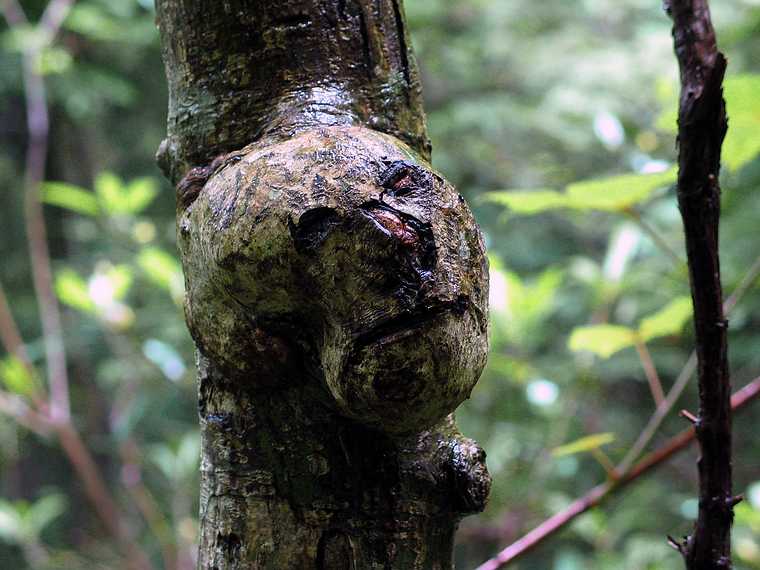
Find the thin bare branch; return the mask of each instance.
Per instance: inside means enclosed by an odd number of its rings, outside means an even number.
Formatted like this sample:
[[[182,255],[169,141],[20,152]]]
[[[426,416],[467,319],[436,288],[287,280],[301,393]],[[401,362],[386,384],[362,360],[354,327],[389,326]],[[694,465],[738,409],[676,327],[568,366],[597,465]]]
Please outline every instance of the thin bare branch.
[[[582,514],[601,504],[608,498],[664,463],[672,457],[687,448],[697,437],[694,428],[688,428],[670,439],[656,450],[648,454],[638,462],[625,474],[618,479],[609,481],[595,487],[582,497],[574,501],[567,508],[553,516],[503,550],[495,557],[482,564],[475,570],[496,570],[516,561],[561,530]],[[757,377],[731,397],[732,410],[739,411],[760,395],[760,377]]]
[[[51,0],[48,4],[42,16],[38,25],[50,35],[51,39],[57,34],[66,18],[74,2],[73,0]]]
[[[623,213],[629,217],[653,242],[663,253],[673,261],[676,267],[683,267],[685,262],[671,247],[666,241],[661,234],[646,221],[638,210],[634,208],[626,208]]]
[[[732,310],[750,288],[753,285],[760,275],[760,257],[757,257],[749,269],[742,278],[734,291],[724,303],[724,310],[726,314],[730,314]]]
[[[666,398],[663,389],[662,384],[651,356],[644,342],[637,342],[636,347],[641,363],[648,381],[653,398],[657,407],[661,406]]]
[[[655,411],[635,442],[617,468],[618,474],[626,474],[631,467],[651,441],[664,420],[676,404],[688,384],[696,369],[697,361],[696,352],[692,352],[687,362],[674,383],[665,400]]]
[[[14,356],[20,360],[26,368],[28,373],[34,374],[35,372],[27,353],[25,345],[21,336],[16,322],[10,309],[3,286],[0,283],[0,342],[7,353]]]
[[[23,50],[23,71],[28,137],[25,166],[25,193],[24,210],[35,294],[39,305],[45,350],[50,398],[51,419],[57,422],[67,422],[70,416],[69,384],[60,311],[53,287],[53,280],[43,208],[39,198],[40,183],[44,180],[48,146],[49,120],[44,80],[37,70],[38,46]],[[51,0],[44,13],[39,26],[47,32],[51,42],[73,3],[68,0]],[[16,0],[5,0],[3,4],[3,14],[11,26],[29,23],[20,5]]]
[[[28,24],[28,19],[21,5],[15,0],[2,0],[2,11],[4,16],[10,27],[13,27]]]
[[[0,391],[0,412],[10,417],[25,428],[42,437],[49,437],[52,431],[52,426],[46,417],[33,409],[21,398],[15,395]]]

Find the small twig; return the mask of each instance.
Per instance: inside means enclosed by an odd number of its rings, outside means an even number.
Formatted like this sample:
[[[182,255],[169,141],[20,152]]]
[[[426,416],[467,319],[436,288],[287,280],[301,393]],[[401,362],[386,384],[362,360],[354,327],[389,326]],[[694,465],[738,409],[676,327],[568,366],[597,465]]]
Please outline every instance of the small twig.
[[[760,257],[757,257],[749,269],[742,278],[734,291],[724,303],[724,312],[728,315],[757,279],[760,275]]]
[[[83,442],[79,433],[69,422],[55,426],[59,440],[83,485],[86,494],[101,520],[106,526],[109,533],[116,539],[128,558],[130,567],[134,570],[149,570],[152,566],[148,557],[136,543],[130,537],[122,521],[118,507],[113,499],[89,450]]]
[[[51,39],[57,34],[66,18],[74,2],[73,0],[50,0],[44,12],[41,17],[38,25],[50,35]]]
[[[173,535],[171,527],[152,494],[142,480],[142,476],[139,458],[142,454],[137,444],[132,438],[128,438],[119,447],[120,456],[122,461],[122,481],[146,522],[158,541],[160,546],[164,567],[168,570],[174,570],[177,566],[177,548],[173,541]]]
[[[665,396],[660,379],[653,361],[644,341],[637,341],[636,347],[641,363],[646,375],[653,398],[657,407],[661,406],[665,400]]]
[[[635,442],[617,468],[619,474],[626,473],[631,467],[651,441],[664,420],[670,412],[679,399],[696,369],[697,360],[695,352],[692,352],[684,367],[677,378],[662,405],[657,408]]]
[[[52,426],[46,417],[42,414],[33,409],[20,397],[0,391],[0,412],[10,417],[25,428],[42,437],[47,438],[52,432]]]
[[[622,461],[618,465],[615,470],[617,481],[628,478],[632,469],[636,469],[634,463],[651,441],[662,423],[678,401],[697,367],[697,352],[693,351],[670,390],[664,402],[657,408],[633,445]],[[726,302],[725,310],[728,315],[743,298],[750,286],[760,274],[760,256],[753,263],[742,278],[740,283]],[[760,393],[760,379],[757,379],[733,396],[732,403],[733,409],[739,409]],[[540,534],[536,533],[537,539],[535,544],[531,544],[528,548],[531,549],[563,527],[561,526],[552,532],[550,521],[557,517],[561,520],[568,515],[569,508],[556,515],[538,527],[532,533],[541,528],[550,531]],[[507,561],[510,561],[523,554],[519,549],[515,547],[516,556]],[[567,522],[584,513],[586,508],[570,518]],[[527,540],[531,533],[524,537],[521,541]],[[517,545],[516,542],[508,548]],[[589,498],[590,493],[584,498]]]
[[[608,498],[639,478],[648,473],[688,447],[696,438],[695,429],[688,428],[670,439],[656,450],[648,454],[617,480],[609,481],[595,487],[582,497],[574,501],[562,511],[554,515],[503,550],[495,557],[482,564],[476,570],[496,570],[519,559],[550,537],[555,534],[581,515],[604,502]],[[760,395],[760,377],[753,380],[731,397],[732,410],[740,410]]]
[[[679,412],[679,415],[689,421],[692,425],[696,426],[699,422],[699,418],[687,410],[685,409],[684,409]]]
[[[679,399],[696,369],[697,363],[696,351],[693,351],[670,390],[663,404],[657,408],[645,427],[640,434],[636,441],[617,468],[618,473],[625,473],[638,458],[653,438],[662,423]],[[724,310],[728,316],[743,297],[760,274],[760,257],[758,257],[749,268],[732,294],[724,304]]]
[[[602,449],[598,448],[591,449],[591,454],[594,458],[602,467],[605,471],[608,477],[612,479],[616,479],[618,477],[615,466],[610,458]]]
[[[36,372],[33,367],[27,353],[25,345],[19,331],[16,321],[13,316],[8,303],[2,284],[0,284],[0,342],[8,354],[16,357],[24,366],[29,374],[33,376]]]
[[[659,249],[675,263],[676,267],[685,267],[685,262],[665,240],[659,232],[652,227],[649,223],[645,221],[643,217],[639,211],[631,207],[623,210],[623,213],[629,217],[653,242]]]

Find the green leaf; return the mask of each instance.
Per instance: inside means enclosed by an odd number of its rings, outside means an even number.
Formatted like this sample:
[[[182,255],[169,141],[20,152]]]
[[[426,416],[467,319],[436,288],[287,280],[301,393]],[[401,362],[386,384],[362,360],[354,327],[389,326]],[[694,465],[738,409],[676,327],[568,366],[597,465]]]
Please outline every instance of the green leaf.
[[[47,495],[40,498],[31,505],[25,515],[25,521],[30,530],[37,536],[52,522],[65,512],[66,502],[62,495],[56,493]]]
[[[723,145],[722,160],[725,165],[732,170],[737,170],[760,154],[760,106],[758,95],[760,91],[760,74],[744,74],[728,77],[724,83],[724,92],[729,120],[729,129]]]
[[[36,70],[39,74],[44,75],[60,74],[68,70],[73,63],[73,59],[70,53],[66,49],[59,47],[51,46],[45,48],[39,53],[35,63]]]
[[[568,206],[580,210],[622,211],[648,199],[654,191],[675,181],[677,171],[674,167],[664,172],[649,174],[628,174],[599,179],[577,182],[567,187]]]
[[[658,312],[642,320],[639,327],[639,335],[642,341],[647,341],[659,337],[678,334],[682,329],[684,325],[692,316],[692,302],[690,297],[683,296],[675,299],[668,304]]]
[[[616,439],[614,433],[600,433],[583,437],[570,443],[563,445],[552,450],[553,457],[560,457],[585,452],[592,451],[612,442]]]
[[[655,126],[656,128],[665,132],[676,134],[678,131],[678,116],[677,103],[675,107],[671,106],[666,110],[662,112],[655,122]]]
[[[568,344],[571,351],[589,351],[605,359],[618,351],[636,344],[637,336],[636,331],[623,326],[603,324],[575,328],[571,334]]]
[[[42,184],[41,195],[41,199],[44,203],[56,206],[85,215],[92,216],[96,216],[100,211],[97,196],[87,190],[77,186],[61,182],[46,182]]]
[[[754,533],[760,533],[760,510],[753,509],[753,507],[747,502],[743,501],[736,506],[734,510],[736,524],[749,527]]]
[[[726,78],[724,82],[724,96],[729,117],[729,128],[722,149],[722,163],[732,170],[737,170],[760,154],[760,137],[756,136],[760,128],[760,104],[756,95],[760,90],[760,74],[741,74]],[[671,106],[660,115],[656,122],[656,127],[667,132],[677,133],[678,105],[676,98]]]
[[[4,32],[2,36],[2,47],[7,51],[20,53],[27,52],[33,52],[42,50],[50,44],[51,36],[44,27],[26,23],[22,23],[14,26]]]
[[[127,200],[124,195],[122,180],[114,174],[109,172],[99,174],[95,181],[95,191],[99,198],[104,209],[108,212],[114,214],[125,213],[128,208]]]
[[[181,268],[179,262],[170,254],[156,247],[149,247],[142,250],[139,254],[137,260],[139,265],[151,280],[158,285],[168,290],[172,291],[176,286],[178,279],[181,281]]]
[[[163,473],[168,480],[173,481],[176,475],[176,456],[172,449],[167,445],[162,444],[158,444],[151,447],[148,452],[148,455],[152,461]]]
[[[38,379],[30,373],[27,368],[21,360],[14,356],[8,356],[0,361],[0,379],[8,391],[23,396],[31,396],[39,392],[40,388]]]
[[[98,176],[95,182],[95,190],[105,210],[112,214],[132,215],[141,213],[153,200],[158,193],[156,180],[148,177],[138,178],[125,185],[121,179],[111,172],[105,172]]]
[[[198,472],[200,461],[200,439],[195,432],[190,432],[183,437],[178,447],[176,457],[176,461],[177,477],[186,478],[193,476]]]
[[[57,295],[62,302],[72,307],[87,313],[95,313],[95,305],[89,294],[88,287],[84,279],[71,269],[63,269],[56,275],[55,286],[55,290]]]
[[[123,23],[112,17],[104,10],[96,5],[80,3],[74,6],[71,10],[64,25],[69,29],[76,32],[81,35],[93,40],[109,42],[123,40],[128,38],[128,34]]]
[[[514,190],[490,192],[484,194],[484,200],[489,202],[498,204],[509,207],[512,211],[522,214],[534,214],[543,212],[549,210],[567,207],[568,203],[567,197],[563,194],[552,190],[540,189],[536,190]]]
[[[664,172],[648,174],[627,174],[577,182],[568,186],[565,193],[542,189],[534,191],[523,190],[491,192],[485,194],[486,201],[506,206],[518,214],[534,214],[554,209],[567,208],[583,211],[592,210],[619,212],[631,207],[648,199],[654,191],[675,181],[677,170],[672,168]]]
[[[142,212],[154,199],[158,192],[158,184],[154,178],[145,177],[132,180],[125,189],[126,197],[129,213],[134,214]]]
[[[16,507],[10,502],[0,499],[0,537],[10,542],[16,542],[23,534],[23,525],[22,518]]]
[[[111,284],[114,292],[113,295],[114,299],[121,300],[125,297],[128,292],[132,282],[133,277],[132,270],[129,266],[122,264],[108,267],[105,273]]]

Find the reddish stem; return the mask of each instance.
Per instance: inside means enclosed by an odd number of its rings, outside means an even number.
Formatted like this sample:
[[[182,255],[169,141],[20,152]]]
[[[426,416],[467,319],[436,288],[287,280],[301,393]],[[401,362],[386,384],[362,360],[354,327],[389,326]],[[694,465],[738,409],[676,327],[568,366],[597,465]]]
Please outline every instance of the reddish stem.
[[[601,504],[608,498],[664,463],[672,457],[687,448],[697,437],[694,428],[689,428],[674,436],[656,450],[648,454],[617,480],[606,482],[595,487],[582,497],[577,499],[566,508],[545,521],[527,534],[503,550],[498,555],[479,566],[476,570],[496,570],[518,560],[565,527],[582,514]],[[759,376],[732,396],[731,405],[733,410],[740,410],[760,395],[760,378]]]

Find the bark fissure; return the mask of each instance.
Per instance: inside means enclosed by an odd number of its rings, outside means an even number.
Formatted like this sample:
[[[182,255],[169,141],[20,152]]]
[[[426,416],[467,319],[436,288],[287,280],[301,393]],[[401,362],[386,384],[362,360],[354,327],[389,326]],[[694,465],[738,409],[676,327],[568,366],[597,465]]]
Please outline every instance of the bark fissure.
[[[411,85],[411,74],[410,70],[407,50],[406,29],[398,0],[392,0],[394,14],[396,25],[396,33],[398,37],[399,47],[399,52],[402,63],[402,70],[406,84]]]

